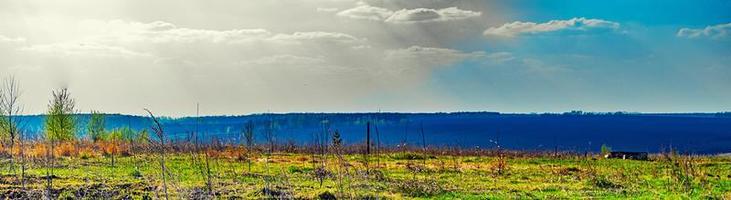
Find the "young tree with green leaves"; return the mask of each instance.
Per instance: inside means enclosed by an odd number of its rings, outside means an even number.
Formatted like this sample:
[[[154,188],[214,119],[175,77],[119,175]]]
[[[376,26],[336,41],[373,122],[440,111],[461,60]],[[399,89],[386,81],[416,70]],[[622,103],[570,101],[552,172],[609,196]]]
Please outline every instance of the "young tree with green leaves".
[[[151,139],[149,134],[147,130],[143,130],[138,133],[137,133],[135,138],[134,141],[141,144],[148,144]]]
[[[75,101],[71,96],[68,89],[64,88],[52,92],[52,99],[49,103],[48,107],[48,111],[46,119],[46,133],[45,137],[48,142],[50,147],[47,153],[46,172],[47,181],[46,190],[46,197],[50,199],[53,185],[53,180],[52,182],[54,164],[53,149],[56,142],[75,140],[75,133],[76,129],[75,124],[76,119],[74,115],[75,111]]]
[[[120,133],[120,141],[129,142],[133,142],[136,140],[137,136],[137,132],[136,132],[129,127],[125,126],[125,127],[118,128],[118,129]]]
[[[612,152],[612,148],[606,145],[607,144],[602,144],[601,148],[600,149],[602,156],[605,156],[611,153]]]
[[[90,138],[93,142],[97,142],[102,140],[106,137],[105,120],[105,115],[97,111],[92,111],[91,113],[89,122],[87,126],[87,132]]]
[[[52,142],[75,140],[75,136],[76,126],[75,128],[76,119],[74,115],[75,111],[75,101],[71,96],[70,92],[65,88],[52,92],[53,99],[49,103],[47,116],[46,119],[46,139]]]

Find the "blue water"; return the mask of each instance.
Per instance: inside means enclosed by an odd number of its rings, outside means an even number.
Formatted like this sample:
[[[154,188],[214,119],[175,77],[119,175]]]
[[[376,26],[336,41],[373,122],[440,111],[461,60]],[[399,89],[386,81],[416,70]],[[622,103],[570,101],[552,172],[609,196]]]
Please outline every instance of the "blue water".
[[[562,150],[582,152],[587,151],[598,151],[602,143],[610,146],[615,150],[657,152],[671,147],[685,153],[711,154],[731,152],[731,114],[593,114],[579,113],[557,114],[504,114],[485,112],[475,113],[439,113],[425,114],[379,113],[329,114],[316,113],[304,114],[262,114],[242,116],[229,116],[203,117],[197,122],[196,118],[167,118],[162,120],[167,134],[175,140],[186,140],[195,129],[207,141],[215,140],[235,143],[239,142],[240,135],[243,124],[250,121],[256,126],[257,142],[261,143],[264,139],[262,135],[271,126],[277,142],[281,143],[292,142],[300,144],[312,143],[315,134],[321,133],[325,130],[340,132],[345,143],[351,144],[364,142],[366,133],[366,123],[371,122],[372,138],[378,135],[382,145],[396,145],[402,143],[421,146],[421,130],[423,129],[427,146],[449,146],[493,148],[498,140],[502,147],[519,150]],[[107,115],[107,129],[129,126],[137,130],[147,129],[151,126],[149,118],[136,116],[118,115]],[[43,116],[25,116],[26,128],[31,136],[40,134],[43,129]],[[79,137],[84,137],[85,125],[88,115],[78,115]]]

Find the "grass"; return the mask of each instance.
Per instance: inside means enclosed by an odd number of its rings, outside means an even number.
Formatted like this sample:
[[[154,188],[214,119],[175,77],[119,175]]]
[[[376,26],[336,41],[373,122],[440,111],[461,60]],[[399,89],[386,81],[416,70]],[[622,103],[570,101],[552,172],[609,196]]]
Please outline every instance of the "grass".
[[[430,156],[425,162],[423,155],[404,153],[385,154],[379,157],[379,166],[371,159],[369,171],[365,168],[362,155],[344,155],[347,164],[341,166],[333,155],[327,158],[325,180],[321,186],[315,174],[321,163],[313,160],[311,155],[279,153],[265,159],[262,154],[254,158],[249,173],[246,161],[222,156],[210,158],[214,197],[218,199],[241,198],[262,198],[266,194],[274,194],[289,198],[314,199],[334,194],[337,198],[434,199],[546,199],[564,198],[639,199],[731,199],[731,157],[697,157],[690,159],[641,161],[574,157],[529,157],[507,158],[507,166],[502,174],[495,173],[493,166],[497,161],[496,157],[454,156]],[[155,155],[117,156],[115,167],[110,166],[110,158],[101,156],[59,157],[55,170],[54,188],[58,197],[81,198],[143,199],[148,198],[162,198],[160,168]],[[168,154],[167,166],[170,172],[169,190],[173,199],[198,198],[206,194],[206,179],[200,166],[192,163],[191,154]],[[38,197],[44,193],[45,170],[40,163],[29,164],[27,189],[22,190],[9,170],[2,171],[0,185],[3,197],[22,194],[28,197]],[[418,171],[410,170],[409,165],[422,165],[422,161],[427,163]],[[6,159],[1,169],[9,169]],[[682,163],[691,164],[692,168],[682,167]]]

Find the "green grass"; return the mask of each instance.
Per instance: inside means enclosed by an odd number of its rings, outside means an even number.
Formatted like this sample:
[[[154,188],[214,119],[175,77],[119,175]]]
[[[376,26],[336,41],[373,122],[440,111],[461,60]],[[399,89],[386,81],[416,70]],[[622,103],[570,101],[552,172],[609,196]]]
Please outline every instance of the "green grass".
[[[493,167],[498,159],[491,157],[431,157],[426,159],[426,166],[422,166],[425,157],[408,154],[392,154],[370,159],[369,166],[371,173],[366,174],[362,155],[343,156],[350,166],[346,169],[338,167],[338,160],[333,156],[329,156],[326,166],[328,172],[321,186],[315,174],[320,163],[311,161],[311,155],[277,154],[269,158],[270,162],[266,163],[262,155],[255,157],[250,172],[245,161],[223,158],[209,159],[215,197],[220,199],[237,198],[263,198],[261,191],[266,187],[294,198],[312,199],[327,191],[343,199],[373,197],[392,199],[562,199],[593,198],[610,199],[695,199],[702,198],[716,199],[731,198],[731,159],[719,157],[704,157],[693,159],[692,170],[685,170],[668,161],[643,161],[573,158],[508,158],[506,171],[501,174],[496,174]],[[91,199],[106,197],[116,199],[128,197],[135,199],[162,198],[162,187],[161,172],[157,157],[149,155],[139,155],[130,157],[118,157],[115,166],[111,166],[109,158],[59,158],[54,173],[53,187],[61,197],[83,197],[80,191],[97,192]],[[169,193],[174,199],[189,198],[196,194],[207,194],[205,172],[201,164],[194,164],[189,154],[167,155]],[[5,196],[18,191],[25,191],[37,196],[43,193],[46,170],[41,163],[29,163],[27,189],[22,190],[9,169],[8,162],[3,163],[2,179],[0,189]]]

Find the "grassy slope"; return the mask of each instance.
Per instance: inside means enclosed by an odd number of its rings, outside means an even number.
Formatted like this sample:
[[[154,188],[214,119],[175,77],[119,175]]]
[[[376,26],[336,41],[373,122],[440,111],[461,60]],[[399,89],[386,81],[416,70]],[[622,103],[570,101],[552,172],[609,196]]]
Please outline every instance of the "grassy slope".
[[[673,167],[673,163],[665,161],[641,161],[568,158],[511,158],[507,160],[508,166],[506,173],[498,174],[493,170],[497,159],[489,157],[456,157],[442,156],[427,160],[427,170],[420,172],[410,171],[406,165],[421,166],[422,160],[407,160],[395,155],[381,157],[379,170],[383,176],[372,174],[367,177],[361,172],[365,168],[359,155],[345,156],[351,166],[344,178],[338,179],[337,159],[331,155],[328,160],[327,169],[334,174],[325,180],[322,187],[315,177],[313,168],[320,165],[311,163],[311,155],[279,154],[271,157],[268,168],[264,157],[260,156],[253,162],[252,172],[248,173],[246,162],[226,158],[210,159],[215,192],[218,197],[237,197],[252,198],[261,197],[261,191],[267,184],[264,180],[268,178],[271,188],[288,193],[294,197],[313,198],[325,191],[344,197],[421,198],[446,199],[523,198],[582,198],[591,197],[615,199],[633,198],[654,199],[698,198],[705,197],[731,198],[731,162],[730,158],[710,157],[696,158],[693,162],[693,172],[684,173],[682,169]],[[140,200],[143,196],[160,197],[161,191],[160,169],[155,157],[149,156],[119,157],[115,167],[111,167],[109,158],[60,158],[55,173],[54,188],[63,190],[61,196],[73,196],[81,190],[105,191],[114,198],[129,196]],[[171,172],[170,192],[173,197],[189,198],[193,191],[205,191],[206,182],[199,165],[191,164],[191,155],[182,154],[169,157],[168,166]],[[34,164],[29,171],[29,187],[39,193],[43,189],[45,171],[41,164]],[[8,170],[7,162],[4,162],[0,190],[6,191],[19,190]],[[371,166],[375,165],[377,159],[371,158]],[[685,178],[689,173],[695,176]]]

